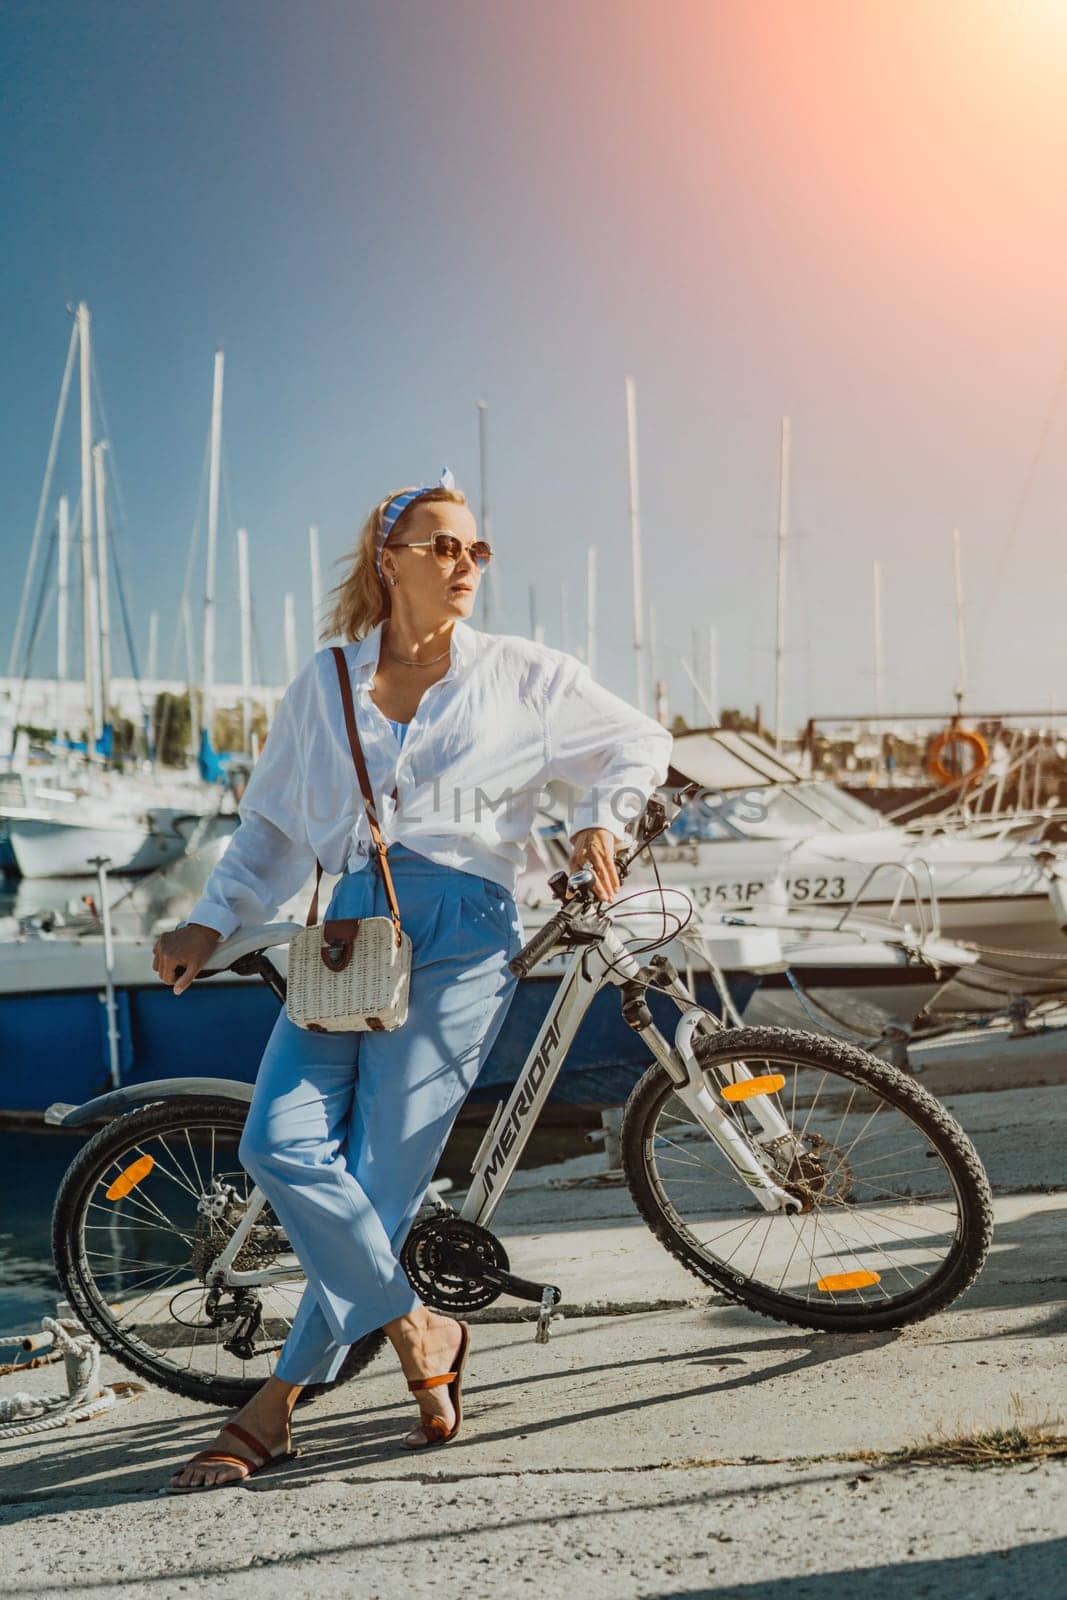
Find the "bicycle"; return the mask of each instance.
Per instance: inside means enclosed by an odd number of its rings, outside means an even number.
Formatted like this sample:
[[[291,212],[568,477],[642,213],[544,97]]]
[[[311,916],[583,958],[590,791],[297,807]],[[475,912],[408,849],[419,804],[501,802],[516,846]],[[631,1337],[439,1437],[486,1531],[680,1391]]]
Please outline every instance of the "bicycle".
[[[896,1328],[947,1307],[975,1280],[988,1252],[992,1228],[992,1192],[972,1143],[944,1107],[903,1072],[851,1045],[790,1029],[725,1026],[696,1002],[667,956],[629,949],[614,927],[620,903],[599,904],[589,870],[548,880],[561,906],[509,963],[520,980],[555,951],[571,956],[514,1088],[492,1118],[472,1164],[470,1186],[458,1212],[432,1184],[400,1257],[423,1302],[455,1316],[483,1310],[503,1294],[538,1305],[536,1338],[546,1340],[560,1290],[513,1274],[506,1249],[489,1227],[587,1009],[604,983],[617,985],[624,1018],[643,1038],[653,1059],[625,1106],[621,1138],[624,1172],[637,1209],[662,1245],[705,1285],[765,1316],[810,1328],[856,1332]],[[107,1350],[145,1379],[193,1399],[239,1406],[272,1370],[305,1280],[267,1200],[240,1169],[236,1153],[252,1088],[226,1079],[180,1079],[122,1088],[78,1108],[57,1107],[48,1119],[69,1127],[110,1118],[76,1156],[57,1193],[53,1224],[55,1266],[72,1309]],[[286,984],[265,952],[292,935],[290,924],[275,924],[237,934],[220,944],[198,982],[224,969],[260,976],[282,1001]],[[668,825],[664,802],[654,796],[637,822],[633,849],[617,859],[620,876]],[[378,1329],[351,1347],[336,1384],[360,1373],[385,1342]],[[656,1027],[646,996],[653,988],[669,996],[680,1013],[672,1041]],[[671,797],[680,807],[692,786]]]

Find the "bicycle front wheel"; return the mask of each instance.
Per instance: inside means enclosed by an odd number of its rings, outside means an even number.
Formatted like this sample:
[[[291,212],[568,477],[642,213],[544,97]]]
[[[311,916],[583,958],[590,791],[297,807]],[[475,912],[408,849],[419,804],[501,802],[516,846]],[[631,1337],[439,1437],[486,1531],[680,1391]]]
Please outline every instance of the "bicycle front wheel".
[[[243,1218],[254,1187],[237,1158],[247,1108],[239,1103],[205,1096],[161,1101],[126,1113],[97,1132],[76,1156],[58,1191],[53,1218],[53,1248],[56,1270],[75,1315],[111,1354],[151,1383],[208,1404],[242,1406],[272,1373],[306,1283],[284,1234],[268,1207],[260,1213],[233,1265],[236,1271],[262,1274],[263,1282],[213,1294],[207,1272]],[[384,1344],[385,1336],[377,1329],[351,1346],[335,1383],[345,1382],[362,1370]],[[306,1386],[300,1401],[313,1399],[331,1385]]]
[[[765,1316],[799,1325],[837,1331],[883,1330],[918,1320],[946,1307],[968,1287],[981,1269],[992,1235],[992,1195],[973,1144],[943,1106],[905,1074],[859,1049],[795,1030],[747,1027],[697,1039],[693,1044],[709,1090],[774,1182],[798,1201],[800,1210],[767,1212],[690,1110],[677,1097],[667,1073],[657,1063],[635,1086],[623,1116],[623,1161],[634,1202],[657,1237],[678,1260],[704,1282]],[[762,1095],[734,1099],[738,1065],[761,1082]],[[778,1113],[770,1131],[756,1115],[757,1098]]]

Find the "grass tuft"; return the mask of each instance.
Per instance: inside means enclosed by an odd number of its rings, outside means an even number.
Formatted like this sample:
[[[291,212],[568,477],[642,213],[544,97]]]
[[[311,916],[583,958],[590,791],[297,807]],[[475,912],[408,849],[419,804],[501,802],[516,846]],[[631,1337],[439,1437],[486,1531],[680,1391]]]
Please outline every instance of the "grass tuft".
[[[973,1470],[1038,1462],[1067,1457],[1067,1439],[1062,1418],[1057,1417],[1036,1421],[1026,1420],[1023,1403],[1017,1394],[1012,1399],[1012,1419],[1005,1426],[967,1432],[948,1433],[942,1423],[927,1439],[882,1456],[886,1462],[942,1466],[959,1465]]]

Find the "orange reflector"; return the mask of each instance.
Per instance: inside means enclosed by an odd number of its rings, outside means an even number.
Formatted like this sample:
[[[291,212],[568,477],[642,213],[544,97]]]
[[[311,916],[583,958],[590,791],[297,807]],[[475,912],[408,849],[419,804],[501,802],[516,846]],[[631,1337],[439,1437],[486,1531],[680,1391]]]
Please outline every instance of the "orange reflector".
[[[874,1285],[880,1282],[880,1274],[870,1271],[854,1271],[854,1272],[824,1277],[817,1282],[818,1291],[830,1293],[855,1289]]]
[[[125,1169],[106,1191],[106,1199],[113,1201],[118,1200],[126,1196],[149,1175],[155,1165],[154,1158],[146,1154]]]
[[[773,1074],[741,1080],[723,1087],[720,1092],[723,1098],[731,1102],[743,1101],[754,1097],[776,1093],[784,1087],[785,1079],[783,1075]]]

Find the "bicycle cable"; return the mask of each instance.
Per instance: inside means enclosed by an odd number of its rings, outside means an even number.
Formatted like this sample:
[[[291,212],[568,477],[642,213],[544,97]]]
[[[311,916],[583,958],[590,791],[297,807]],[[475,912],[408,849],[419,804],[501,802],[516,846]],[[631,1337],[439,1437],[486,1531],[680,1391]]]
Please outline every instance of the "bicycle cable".
[[[643,943],[627,946],[627,955],[641,956],[657,949],[677,938],[692,921],[695,914],[694,901],[680,887],[663,885],[658,864],[648,839],[626,863],[628,869],[643,853],[647,852],[655,880],[655,889],[651,885],[636,889],[611,904],[610,909],[613,921],[617,915],[622,919],[643,915],[654,916],[656,912],[637,910],[617,912],[616,908],[644,894],[659,893],[663,931],[660,935]],[[606,972],[614,972],[627,981],[635,982],[646,991],[655,986],[650,980],[631,977],[620,968],[617,962],[609,960],[602,954]],[[685,901],[689,909],[685,916],[666,907],[665,894],[672,891]],[[668,930],[668,919],[676,925]]]

